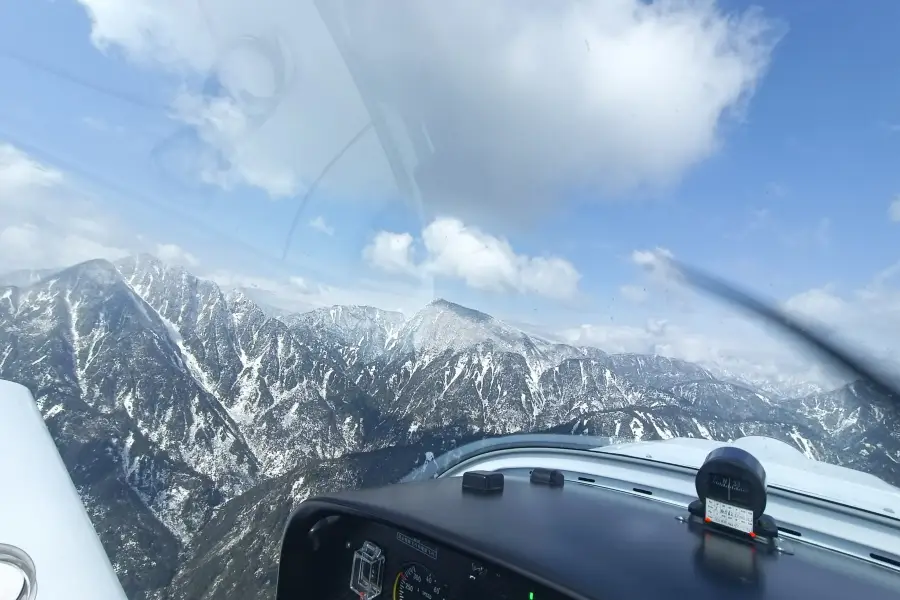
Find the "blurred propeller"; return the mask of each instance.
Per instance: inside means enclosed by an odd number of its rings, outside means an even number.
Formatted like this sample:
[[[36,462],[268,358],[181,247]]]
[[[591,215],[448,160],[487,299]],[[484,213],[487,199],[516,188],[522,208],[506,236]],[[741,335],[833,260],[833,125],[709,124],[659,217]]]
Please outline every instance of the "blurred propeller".
[[[822,357],[831,365],[852,378],[865,381],[875,391],[895,401],[900,401],[900,390],[886,376],[867,365],[868,361],[864,358],[827,340],[824,334],[813,326],[788,315],[782,311],[727,282],[697,269],[671,259],[667,259],[673,274],[690,287],[730,304],[758,317],[786,332],[806,345]]]

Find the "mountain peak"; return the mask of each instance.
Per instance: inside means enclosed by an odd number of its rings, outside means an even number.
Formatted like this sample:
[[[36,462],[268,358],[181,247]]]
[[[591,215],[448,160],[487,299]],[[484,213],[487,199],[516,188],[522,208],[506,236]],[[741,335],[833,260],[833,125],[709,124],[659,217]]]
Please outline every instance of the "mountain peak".
[[[72,266],[57,272],[53,277],[60,280],[79,280],[88,279],[97,283],[104,284],[109,284],[121,280],[119,272],[113,264],[113,263],[105,259],[92,259]]]
[[[167,271],[180,272],[184,270],[181,266],[168,264],[153,254],[144,252],[121,258],[114,263],[123,273],[135,274],[141,272],[146,272],[161,273]]]
[[[420,312],[448,311],[459,317],[469,320],[484,323],[489,323],[496,320],[488,314],[458,304],[442,298],[436,298],[423,308]]]
[[[426,305],[404,324],[397,336],[397,342],[393,345],[397,350],[404,351],[412,350],[429,354],[437,354],[446,350],[459,351],[488,341],[499,349],[505,351],[524,351],[524,347],[532,345],[527,336],[521,331],[504,323],[485,313],[439,298]]]
[[[225,299],[230,303],[247,302],[252,303],[252,301],[242,289],[238,288],[232,288],[227,290],[224,294]]]

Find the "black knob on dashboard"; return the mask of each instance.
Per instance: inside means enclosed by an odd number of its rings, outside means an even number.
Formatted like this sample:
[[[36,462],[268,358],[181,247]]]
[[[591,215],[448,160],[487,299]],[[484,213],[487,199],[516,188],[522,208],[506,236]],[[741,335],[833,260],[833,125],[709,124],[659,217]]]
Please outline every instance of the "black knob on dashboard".
[[[463,491],[485,494],[488,493],[501,493],[504,487],[504,477],[502,473],[490,471],[468,471],[463,474],[462,480],[462,485]]]
[[[550,487],[563,487],[565,482],[564,474],[560,471],[555,469],[540,468],[536,468],[531,471],[530,482],[533,484],[546,485]]]

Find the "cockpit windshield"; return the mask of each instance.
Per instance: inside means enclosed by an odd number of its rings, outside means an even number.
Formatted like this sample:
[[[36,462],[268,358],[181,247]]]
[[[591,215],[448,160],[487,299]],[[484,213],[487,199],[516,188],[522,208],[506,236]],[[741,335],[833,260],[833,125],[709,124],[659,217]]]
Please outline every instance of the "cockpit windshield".
[[[0,380],[23,386],[36,406],[129,599],[266,597],[286,516],[298,503],[321,492],[433,478],[481,454],[529,448],[628,456],[696,469],[705,448],[750,439],[770,439],[773,485],[886,514],[900,490],[900,413],[893,374],[900,374],[900,182],[896,179],[900,131],[900,2],[788,2],[772,0],[479,0],[354,2],[338,0],[5,0],[0,11]],[[0,510],[0,542],[27,549],[39,572],[48,566],[20,540],[5,540]]]

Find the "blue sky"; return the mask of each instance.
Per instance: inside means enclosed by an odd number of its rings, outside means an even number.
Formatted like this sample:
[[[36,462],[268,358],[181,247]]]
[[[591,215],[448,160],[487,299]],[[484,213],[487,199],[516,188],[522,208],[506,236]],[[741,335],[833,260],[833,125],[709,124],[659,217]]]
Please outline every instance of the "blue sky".
[[[369,130],[333,168],[303,210],[286,260],[281,255],[291,221],[311,180],[369,117],[330,40],[310,9],[282,0],[183,3],[11,0],[0,6],[0,75],[6,92],[0,106],[0,142],[17,149],[16,158],[62,174],[56,195],[44,207],[19,188],[12,188],[29,206],[4,208],[3,227],[34,226],[46,240],[86,235],[100,254],[152,250],[226,284],[254,284],[276,302],[296,307],[351,300],[412,311],[430,297],[443,296],[570,339],[628,350],[653,350],[699,360],[744,360],[726,338],[739,336],[740,323],[674,290],[639,266],[639,252],[660,248],[739,282],[855,334],[864,314],[898,312],[890,268],[900,260],[899,228],[888,209],[900,190],[900,35],[900,5],[888,0],[868,2],[864,11],[847,2],[708,2],[660,4],[653,10],[630,0],[536,14],[536,7],[509,1],[487,11],[476,2],[459,2],[435,20],[427,8],[397,8],[372,17],[357,39],[368,55],[373,84],[432,112],[429,135],[451,149],[435,168],[436,187],[422,204],[398,191],[376,135]],[[59,263],[81,255],[48,241],[32,260],[5,261],[5,269]],[[888,352],[883,325],[859,334],[861,341]],[[69,217],[96,223],[73,233]],[[279,101],[246,100],[247,89]],[[480,254],[458,256],[467,239]],[[878,298],[861,293],[878,281]],[[367,251],[381,231],[384,246]],[[900,332],[898,319],[887,330]]]

